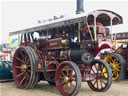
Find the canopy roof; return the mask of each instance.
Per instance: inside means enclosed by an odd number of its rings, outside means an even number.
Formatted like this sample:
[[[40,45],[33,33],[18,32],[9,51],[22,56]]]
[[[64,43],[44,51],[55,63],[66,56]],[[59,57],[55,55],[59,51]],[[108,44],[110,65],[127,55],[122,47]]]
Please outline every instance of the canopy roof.
[[[123,22],[123,21],[122,17],[118,14],[114,12],[107,10],[95,10],[97,11],[90,12],[87,16],[87,17],[89,21],[90,22],[94,22],[94,18],[96,18],[96,21],[101,23],[105,26],[110,26],[111,24],[111,18],[112,20],[112,25],[122,24]]]
[[[105,26],[110,26],[110,20],[111,20],[110,18],[114,19],[111,21],[113,21],[113,25],[120,24],[124,23],[121,21],[123,21],[121,16],[114,12],[107,10],[97,10],[92,12],[91,12],[87,14],[80,14],[75,16],[71,18],[64,18],[48,22],[40,26],[30,28],[18,31],[12,32],[9,33],[10,36],[13,35],[23,34],[26,33],[39,31],[48,29],[53,28],[64,26],[77,23],[86,21],[91,22],[95,21],[94,20],[95,17],[96,19],[96,20],[100,22]]]

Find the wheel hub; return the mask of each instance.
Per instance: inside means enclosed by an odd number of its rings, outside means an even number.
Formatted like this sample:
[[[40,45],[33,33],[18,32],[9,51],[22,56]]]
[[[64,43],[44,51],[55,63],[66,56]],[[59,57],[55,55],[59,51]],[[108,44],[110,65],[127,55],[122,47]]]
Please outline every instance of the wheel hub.
[[[64,80],[66,83],[69,81],[68,77],[65,77]]]
[[[114,64],[112,66],[114,70],[116,67],[116,65]]]
[[[24,64],[22,65],[21,66],[21,71],[26,71],[27,67],[28,66]]]
[[[102,78],[103,74],[102,76],[102,73],[98,73],[96,77],[98,79]]]
[[[116,64],[113,64],[111,68],[113,70],[118,70],[119,68],[117,67],[120,67]]]

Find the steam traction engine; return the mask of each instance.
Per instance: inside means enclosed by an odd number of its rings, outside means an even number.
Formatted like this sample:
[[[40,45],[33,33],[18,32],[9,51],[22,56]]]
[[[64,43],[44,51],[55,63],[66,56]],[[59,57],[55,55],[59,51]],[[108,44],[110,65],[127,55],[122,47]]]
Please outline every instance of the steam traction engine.
[[[110,47],[107,43],[108,42],[105,36],[107,33],[105,26],[109,26],[110,25],[109,21],[111,21],[110,16],[110,14],[113,18],[113,22],[114,21],[113,25],[117,24],[116,20],[117,21],[120,21],[119,15],[118,15],[113,12],[106,10],[97,10],[86,15],[82,14],[72,18],[73,19],[66,19],[56,20],[44,25],[32,28],[14,32],[10,33],[10,35],[13,35],[20,34],[21,38],[20,42],[20,46],[16,51],[14,55],[13,62],[13,75],[17,86],[22,89],[27,89],[35,87],[40,80],[49,81],[47,82],[51,85],[56,85],[61,94],[65,96],[72,96],[76,95],[79,91],[81,86],[81,82],[85,82],[86,81],[91,89],[99,92],[106,91],[110,88],[112,81],[112,74],[108,64],[101,60],[94,59],[94,58],[102,49]],[[102,44],[99,45],[99,44],[102,40]]]

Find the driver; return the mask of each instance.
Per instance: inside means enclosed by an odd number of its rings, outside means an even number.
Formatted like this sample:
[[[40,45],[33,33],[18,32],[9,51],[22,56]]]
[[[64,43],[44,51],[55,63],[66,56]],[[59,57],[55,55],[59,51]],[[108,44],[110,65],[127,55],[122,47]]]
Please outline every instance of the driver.
[[[88,28],[86,24],[84,24],[81,29],[83,38],[87,40],[91,39],[91,38]]]

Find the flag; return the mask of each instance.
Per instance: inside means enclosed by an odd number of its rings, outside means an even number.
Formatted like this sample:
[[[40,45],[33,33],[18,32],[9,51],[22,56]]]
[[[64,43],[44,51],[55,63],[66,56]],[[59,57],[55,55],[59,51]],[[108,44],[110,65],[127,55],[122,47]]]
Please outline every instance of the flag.
[[[10,35],[8,39],[9,41],[10,46],[12,42],[12,39]]]
[[[9,38],[9,44],[10,46],[8,47],[12,48],[16,48],[18,45],[18,39],[17,38],[13,39],[9,36],[8,40]]]
[[[1,46],[0,44],[0,50],[4,49],[3,48],[2,44]]]

